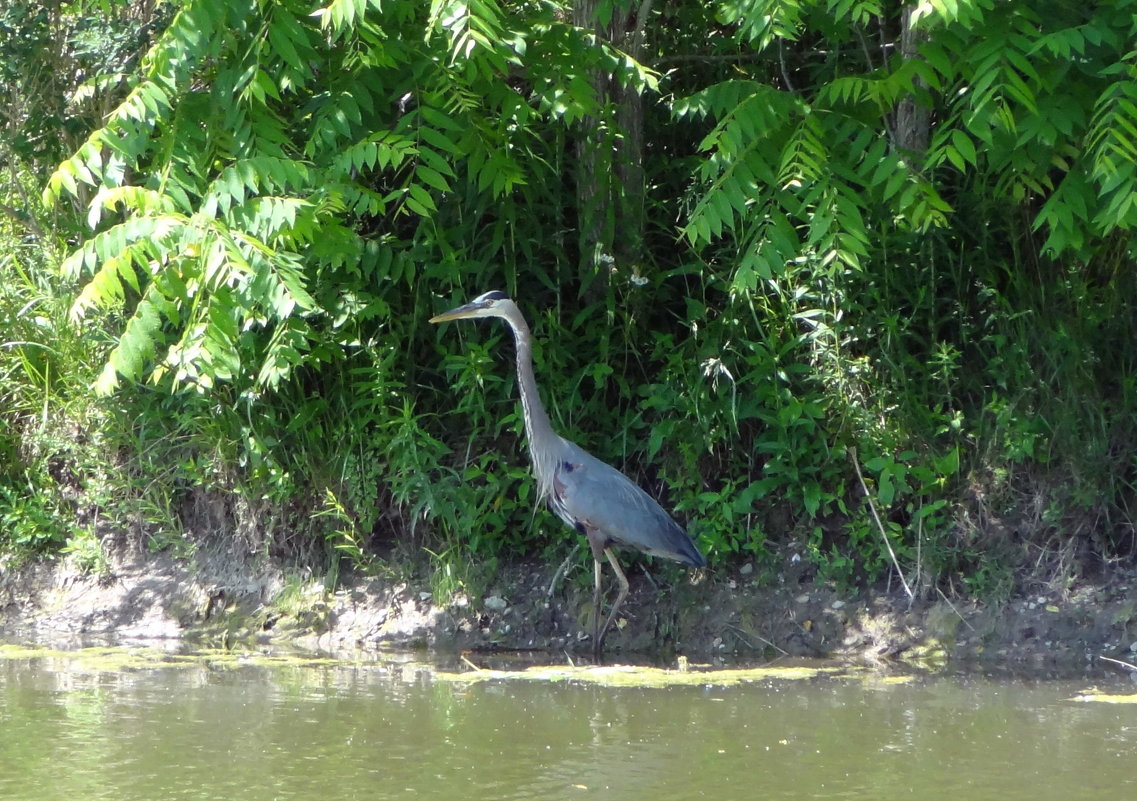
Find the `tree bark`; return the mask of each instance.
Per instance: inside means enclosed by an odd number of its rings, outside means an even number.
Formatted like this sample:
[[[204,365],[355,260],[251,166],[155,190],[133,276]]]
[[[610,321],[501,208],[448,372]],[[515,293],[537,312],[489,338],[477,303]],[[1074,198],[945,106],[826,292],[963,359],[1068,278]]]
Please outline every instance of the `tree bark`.
[[[895,112],[895,122],[894,143],[897,148],[922,155],[928,147],[930,132],[930,112],[916,102],[916,98],[910,95],[899,102]],[[920,43],[926,39],[926,34],[913,28],[912,23],[913,6],[907,5],[903,8],[901,19],[900,48],[902,58],[906,61],[919,58],[918,48]],[[926,88],[923,80],[917,79],[917,87]]]
[[[608,74],[597,72],[591,77],[600,113],[583,121],[582,134],[576,144],[577,167],[576,174],[580,268],[585,285],[590,285],[596,277],[629,267],[641,259],[645,222],[645,183],[643,167],[643,97],[634,89],[621,86]],[[614,9],[611,21],[604,27],[596,22],[599,0],[576,0],[573,7],[574,24],[638,60],[642,55],[647,21],[653,0],[634,0]]]
[[[581,134],[575,145],[577,161],[576,178],[577,216],[580,274],[586,285],[591,283],[591,278],[612,238],[610,227],[604,224],[608,214],[608,205],[610,159],[603,158],[602,143],[603,139],[601,122],[595,115],[582,119]],[[600,40],[604,34],[596,20],[599,0],[575,0],[573,7],[573,23],[577,28],[590,32]],[[608,105],[608,78],[603,73],[595,72],[591,79],[599,114],[603,116]]]
[[[646,185],[643,164],[644,130],[644,106],[642,94],[634,89],[618,87],[617,125],[621,136],[617,141],[616,154],[616,169],[621,190],[615,197],[618,202],[616,217],[621,236],[615,243],[615,256],[618,266],[630,271],[642,258],[646,222]],[[651,12],[652,0],[642,0],[633,14],[624,19],[626,26],[622,40],[622,49],[637,62],[642,59],[647,22]]]

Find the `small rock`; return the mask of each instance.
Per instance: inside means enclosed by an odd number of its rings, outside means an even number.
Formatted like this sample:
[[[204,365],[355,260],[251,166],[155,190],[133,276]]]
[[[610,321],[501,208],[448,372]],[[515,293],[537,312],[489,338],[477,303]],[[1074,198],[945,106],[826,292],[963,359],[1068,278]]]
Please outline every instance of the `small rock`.
[[[427,601],[431,600],[433,596],[431,592],[420,592],[419,597],[420,601]]]
[[[750,575],[753,571],[753,564],[748,562],[740,568],[740,575]]]
[[[1133,653],[1137,653],[1137,641],[1134,641],[1129,647],[1129,651]]]
[[[493,595],[484,599],[484,604],[485,608],[491,611],[504,611],[508,605],[506,601],[501,596]]]
[[[806,603],[810,601],[810,596],[808,593],[800,595],[795,599],[796,603],[802,604]]]
[[[831,605],[831,609],[836,610],[842,609],[846,602],[840,600],[835,600]]]

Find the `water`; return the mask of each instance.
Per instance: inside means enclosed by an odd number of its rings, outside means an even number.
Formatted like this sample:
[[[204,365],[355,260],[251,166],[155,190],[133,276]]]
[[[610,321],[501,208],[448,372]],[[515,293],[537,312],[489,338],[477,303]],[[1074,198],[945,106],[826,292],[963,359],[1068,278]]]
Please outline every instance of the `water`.
[[[153,662],[115,667],[62,657],[0,659],[0,799],[39,801],[222,799],[649,799],[885,799],[1030,801],[1137,798],[1137,705],[1074,702],[1090,682],[944,677],[893,685],[879,677],[770,681],[730,687],[612,688],[565,682],[497,681],[469,685],[437,680],[427,672],[396,664],[257,666],[196,662],[156,668]],[[1097,679],[1096,684],[1117,693],[1137,692],[1124,677]]]

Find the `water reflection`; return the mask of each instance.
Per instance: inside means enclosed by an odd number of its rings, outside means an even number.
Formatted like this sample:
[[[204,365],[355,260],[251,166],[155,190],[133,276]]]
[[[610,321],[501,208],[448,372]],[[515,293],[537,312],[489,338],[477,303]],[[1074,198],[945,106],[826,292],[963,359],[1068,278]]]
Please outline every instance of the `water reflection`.
[[[1137,797],[1137,707],[1068,701],[1086,687],[1078,682],[941,678],[902,684],[833,677],[726,687],[615,688],[551,682],[446,683],[407,665],[224,667],[199,662],[158,668],[95,669],[68,658],[0,659],[0,799],[85,799],[512,799],[593,798],[634,799],[881,799],[897,796],[927,799],[1088,799]],[[1119,676],[1115,692],[1130,692],[1132,685]]]

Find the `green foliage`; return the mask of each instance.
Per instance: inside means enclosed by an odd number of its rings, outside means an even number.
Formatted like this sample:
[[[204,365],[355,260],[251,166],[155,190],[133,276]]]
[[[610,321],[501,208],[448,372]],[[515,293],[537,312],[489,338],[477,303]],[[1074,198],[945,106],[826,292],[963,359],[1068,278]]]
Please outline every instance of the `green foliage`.
[[[347,557],[352,567],[367,570],[373,558],[362,546],[362,536],[358,525],[331,489],[327,489],[324,508],[312,514],[313,522],[322,518],[330,518],[334,523],[334,527],[325,533],[325,538],[336,556]],[[338,559],[333,560],[338,575]],[[357,508],[370,508],[364,505]]]
[[[1107,506],[1122,499],[1132,466],[1105,453],[1107,437],[1132,438],[1128,394],[1111,393],[1103,364],[1115,360],[1094,326],[1109,328],[1132,269],[1131,229],[1137,130],[1132,121],[1134,19],[1131,4],[1038,9],[1030,2],[924,4],[906,18],[898,7],[845,3],[822,19],[822,3],[721,3],[719,16],[759,58],[735,65],[729,78],[679,94],[673,108],[678,121],[708,121],[685,235],[703,251],[728,297],[724,319],[758,307],[773,321],[797,320],[797,331],[765,324],[791,365],[809,370],[789,378],[794,403],[764,401],[765,424],[752,441],[772,456],[740,497],[763,496],[767,485],[820,524],[806,538],[816,560],[843,577],[853,565],[877,575],[888,568],[880,543],[841,467],[817,480],[793,462],[814,471],[855,446],[864,457],[870,498],[884,510],[887,535],[905,560],[937,573],[978,570],[989,577],[1007,569],[977,555],[993,541],[969,531],[971,494],[991,476],[1054,475],[1045,492],[1055,500],[1046,525],[1106,512],[1085,488],[1111,475]],[[722,360],[740,396],[758,395],[736,358]],[[927,146],[901,126],[904,105],[923,113]],[[998,498],[998,515],[1019,514],[1013,488]],[[834,509],[847,520],[840,535],[823,522]],[[1098,541],[1107,552],[1126,529],[1124,523]],[[914,26],[909,51],[901,40],[905,24]],[[811,446],[793,439],[796,425]]]
[[[91,527],[86,527],[75,532],[60,551],[69,556],[81,571],[103,577],[109,574],[110,568],[106,552],[101,541]]]
[[[0,524],[5,532],[3,542],[5,550],[20,553],[41,552],[61,545],[67,534],[62,516],[48,504],[34,498],[35,489],[22,487],[14,489],[6,486],[0,488]]]
[[[339,0],[324,5],[185,0],[135,67],[120,55],[121,27],[69,24],[102,37],[79,95],[104,102],[101,123],[65,106],[82,135],[42,191],[52,209],[78,210],[77,235],[43,324],[15,313],[31,296],[4,298],[12,346],[0,354],[0,391],[11,397],[3,508],[37,547],[55,547],[71,535],[53,488],[43,420],[95,387],[111,445],[133,441],[117,471],[91,468],[89,486],[170,543],[203,526],[224,529],[230,518],[188,513],[209,496],[247,523],[250,547],[345,557],[348,567],[372,569],[375,554],[408,546],[431,550],[439,598],[470,585],[469,558],[561,550],[569,534],[532,502],[508,336],[499,326],[426,327],[430,314],[489,288],[517,296],[534,329],[541,391],[557,428],[629,474],[683,517],[713,561],[764,558],[792,541],[826,579],[853,584],[894,570],[887,542],[910,577],[1001,595],[1020,557],[1007,530],[1045,550],[1071,536],[1105,556],[1131,546],[1134,470],[1133,238],[1137,173],[1137,70],[1132,2],[1082,6],[955,1],[922,4],[749,0],[654,6],[638,25],[642,65],[602,38],[628,4],[599,3],[595,25],[573,27],[568,5]],[[646,225],[614,254],[576,252],[591,214],[574,166],[589,146]],[[26,60],[41,24],[7,11],[0,23],[21,32],[0,57]],[[642,134],[642,187],[618,185],[631,174],[611,153],[637,142]],[[614,203],[602,223],[617,233],[629,222]]]
[[[430,416],[410,400],[424,343],[421,321],[434,307],[436,294],[471,277],[516,287],[517,271],[489,264],[516,264],[544,248],[533,209],[555,212],[548,133],[596,111],[595,91],[583,76],[600,67],[634,88],[652,84],[652,75],[612,48],[597,46],[551,8],[537,12],[483,3],[388,4],[335,2],[315,13],[301,3],[255,4],[199,0],[185,3],[143,59],[127,96],[52,175],[43,194],[49,206],[67,198],[85,205],[88,237],[62,264],[65,277],[86,282],[71,310],[75,323],[120,316],[125,322],[95,387],[102,394],[142,381],[175,394],[195,389],[202,401],[182,397],[182,411],[166,422],[140,386],[127,398],[149,425],[189,435],[193,467],[186,479],[227,486],[234,476],[219,464],[238,464],[254,491],[281,503],[302,496],[320,498],[308,523],[358,560],[366,537],[381,537],[385,526],[415,539],[422,521],[451,538],[469,526],[469,515],[501,506],[491,493],[501,479],[493,459],[454,466]],[[530,507],[523,498],[487,522],[502,526]],[[517,92],[513,73],[525,55],[529,96]],[[558,255],[543,281],[553,287]],[[517,465],[508,483],[521,484]]]
[[[84,494],[95,491],[100,476],[110,473],[108,457],[97,434],[89,429],[103,415],[90,405],[88,391],[90,374],[98,360],[96,349],[102,341],[97,333],[88,337],[67,324],[67,297],[58,280],[38,262],[43,255],[0,225],[0,238],[8,243],[8,250],[0,259],[0,375],[0,549],[23,556],[57,550],[93,519]]]
[[[154,31],[162,25],[166,4],[148,4],[144,6],[119,0],[83,0],[65,4],[40,0],[29,0],[0,6],[0,133],[0,155],[36,168],[37,176],[66,155],[84,138],[86,129],[97,123],[113,98],[117,86],[139,50],[145,48]]]
[[[22,260],[31,254],[8,237],[14,248],[0,257],[0,350],[0,547],[25,554],[59,547],[70,534],[68,505],[58,490],[56,476],[67,473],[68,452],[72,449],[54,414],[61,389],[77,355],[75,338],[67,331],[54,329],[62,303],[51,291],[49,283],[39,281],[34,268]]]

